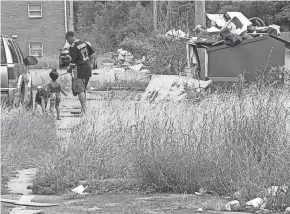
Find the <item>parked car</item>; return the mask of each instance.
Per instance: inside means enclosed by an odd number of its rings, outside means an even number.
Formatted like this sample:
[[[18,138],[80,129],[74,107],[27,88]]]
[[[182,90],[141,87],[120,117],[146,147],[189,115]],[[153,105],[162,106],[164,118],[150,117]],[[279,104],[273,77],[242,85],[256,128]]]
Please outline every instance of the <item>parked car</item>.
[[[1,87],[1,101],[5,100],[14,105],[19,107],[19,104],[24,104],[31,107],[33,103],[32,80],[28,67],[30,65],[34,65],[38,63],[37,59],[33,56],[28,56],[24,58],[24,56],[16,41],[9,37],[5,35],[1,34]]]
[[[69,67],[70,60],[69,51],[69,47],[70,47],[69,43],[66,42],[63,47],[60,51],[59,60],[59,68],[61,69],[65,69],[68,65]],[[95,54],[91,59],[91,60],[90,64],[91,62],[92,69],[97,69],[97,55]],[[85,42],[88,44],[91,46],[91,43],[89,42]]]

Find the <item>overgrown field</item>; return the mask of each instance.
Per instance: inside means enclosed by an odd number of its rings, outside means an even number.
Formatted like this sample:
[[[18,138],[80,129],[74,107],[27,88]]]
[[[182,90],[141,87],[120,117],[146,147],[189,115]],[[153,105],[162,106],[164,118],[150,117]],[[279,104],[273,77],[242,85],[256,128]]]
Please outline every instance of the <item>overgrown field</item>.
[[[70,188],[75,187],[80,180],[85,180],[89,183],[91,193],[97,193],[114,190],[135,189],[142,189],[147,191],[170,192],[185,192],[192,193],[202,187],[222,195],[228,195],[238,190],[242,192],[245,200],[251,199],[259,195],[267,188],[273,185],[289,185],[290,165],[290,136],[289,110],[290,106],[288,85],[278,88],[252,86],[242,91],[218,92],[209,95],[200,102],[194,104],[188,101],[178,103],[168,102],[152,104],[133,101],[126,96],[115,96],[111,100],[101,101],[98,105],[89,107],[89,112],[78,126],[74,128],[64,142],[55,141],[55,127],[51,118],[32,114],[23,110],[2,108],[1,117],[1,157],[2,179],[12,166],[16,166],[21,163],[25,165],[30,164],[39,168],[39,172],[33,186],[34,193],[43,194],[65,193]],[[289,193],[283,199],[285,204],[289,202]]]
[[[268,186],[285,184],[289,185],[290,163],[289,121],[289,90],[285,88],[276,89],[264,88],[261,92],[253,87],[245,92],[243,96],[239,98],[235,92],[229,93],[213,94],[194,106],[191,102],[175,103],[143,104],[120,97],[110,101],[100,102],[98,106],[91,106],[89,112],[80,125],[73,130],[70,137],[44,156],[39,162],[40,172],[34,184],[34,192],[45,193],[46,189],[50,193],[64,192],[68,188],[74,186],[81,180],[87,180],[92,188],[90,192],[100,192],[100,185],[99,180],[108,179],[120,179],[127,182],[119,182],[116,189],[125,184],[131,188],[145,188],[160,192],[167,191],[192,193],[202,186],[219,194],[229,194],[237,190],[242,191],[246,200],[259,195]],[[130,185],[130,180],[135,182],[136,186]]]

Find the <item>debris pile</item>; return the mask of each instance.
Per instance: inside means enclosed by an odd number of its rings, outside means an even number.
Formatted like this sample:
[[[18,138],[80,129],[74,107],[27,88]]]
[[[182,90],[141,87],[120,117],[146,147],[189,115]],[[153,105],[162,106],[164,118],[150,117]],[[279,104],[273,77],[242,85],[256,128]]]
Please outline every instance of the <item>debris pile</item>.
[[[289,204],[283,204],[283,201],[280,205],[277,199],[289,196],[288,187],[289,186],[283,185],[279,186],[273,186],[267,189],[260,194],[260,197],[252,199],[252,200],[245,202],[241,192],[235,192],[232,197],[227,197],[225,198],[232,199],[220,207],[217,208],[217,206],[211,204],[207,204],[205,208],[200,208],[196,211],[210,210],[235,212],[240,211],[247,212],[262,213],[267,214],[273,212],[273,207],[278,206],[279,211],[285,211],[285,213],[289,212],[290,214],[290,209]],[[199,196],[202,196],[210,192],[204,191],[201,187],[201,191],[194,193]],[[286,199],[286,203],[290,202]]]
[[[131,52],[124,50],[120,48],[120,49],[117,50],[117,53],[113,54],[114,66],[112,67],[117,68],[119,68],[130,69],[136,72],[148,72],[148,71],[144,65],[143,63],[144,63],[146,59],[145,55],[144,57],[143,55],[141,59],[136,59]]]
[[[211,80],[206,81],[198,80],[186,76],[166,75],[153,75],[141,99],[143,101],[147,101],[156,103],[164,100],[181,101],[187,97],[188,93],[188,89],[192,89],[198,92],[210,86],[212,82]]]
[[[262,36],[266,34],[270,34],[276,36],[281,36],[280,26],[276,25],[272,25],[266,26],[264,22],[258,18],[255,17],[250,19],[246,18],[241,12],[228,12],[224,14],[206,14],[208,19],[212,22],[210,28],[206,28],[200,25],[197,25],[195,31],[199,32],[198,33],[197,37],[190,38],[190,42],[196,43],[207,46],[214,46],[224,44],[230,45],[232,46],[237,45],[244,40],[253,39],[254,37],[258,37]],[[258,23],[258,27],[253,25]]]

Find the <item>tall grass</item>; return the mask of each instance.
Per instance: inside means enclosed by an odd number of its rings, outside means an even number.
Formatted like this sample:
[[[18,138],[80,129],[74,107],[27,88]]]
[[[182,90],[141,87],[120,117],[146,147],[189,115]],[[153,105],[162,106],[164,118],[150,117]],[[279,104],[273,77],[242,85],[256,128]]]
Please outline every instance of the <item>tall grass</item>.
[[[139,179],[144,187],[150,187],[157,191],[194,192],[201,186],[221,194],[228,194],[238,190],[245,192],[247,200],[256,196],[271,185],[289,184],[290,165],[289,118],[287,99],[289,91],[285,88],[277,89],[266,88],[262,91],[252,88],[240,98],[234,93],[224,93],[211,95],[195,105],[189,102],[175,103],[167,102],[156,104],[148,104],[130,101],[122,98],[102,102],[95,106],[91,106],[89,112],[80,125],[73,130],[70,137],[62,145],[63,150],[56,150],[47,157],[53,162],[53,171],[43,165],[39,178],[43,183],[47,179],[51,179],[61,187],[54,191],[63,191],[68,183],[76,183],[80,180],[87,179],[92,183],[96,180],[114,178]],[[41,186],[37,179],[34,186]]]
[[[1,105],[1,176],[2,180],[1,187],[6,183],[2,181],[7,181],[14,171],[14,169],[19,169],[31,166],[35,167],[39,157],[45,153],[53,150],[52,148],[56,133],[53,118],[48,117],[44,117],[40,115],[34,115],[21,107],[12,109]]]

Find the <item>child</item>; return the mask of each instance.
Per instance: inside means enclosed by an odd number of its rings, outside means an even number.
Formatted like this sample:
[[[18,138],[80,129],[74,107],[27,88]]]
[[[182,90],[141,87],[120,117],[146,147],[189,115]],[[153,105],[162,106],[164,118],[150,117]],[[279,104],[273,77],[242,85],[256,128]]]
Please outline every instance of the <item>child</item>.
[[[47,89],[47,91],[50,97],[50,111],[53,116],[53,111],[54,107],[56,108],[57,116],[57,120],[61,120],[60,117],[60,111],[59,107],[61,99],[61,93],[66,96],[68,96],[67,95],[63,89],[59,81],[57,81],[58,77],[58,74],[56,69],[52,69],[52,70],[49,74],[50,77],[52,81],[49,82]]]
[[[38,105],[40,105],[42,108],[43,113],[45,113],[46,108],[47,106],[49,95],[44,87],[40,86],[37,87],[37,92],[35,98],[35,107],[34,111],[36,111]]]

